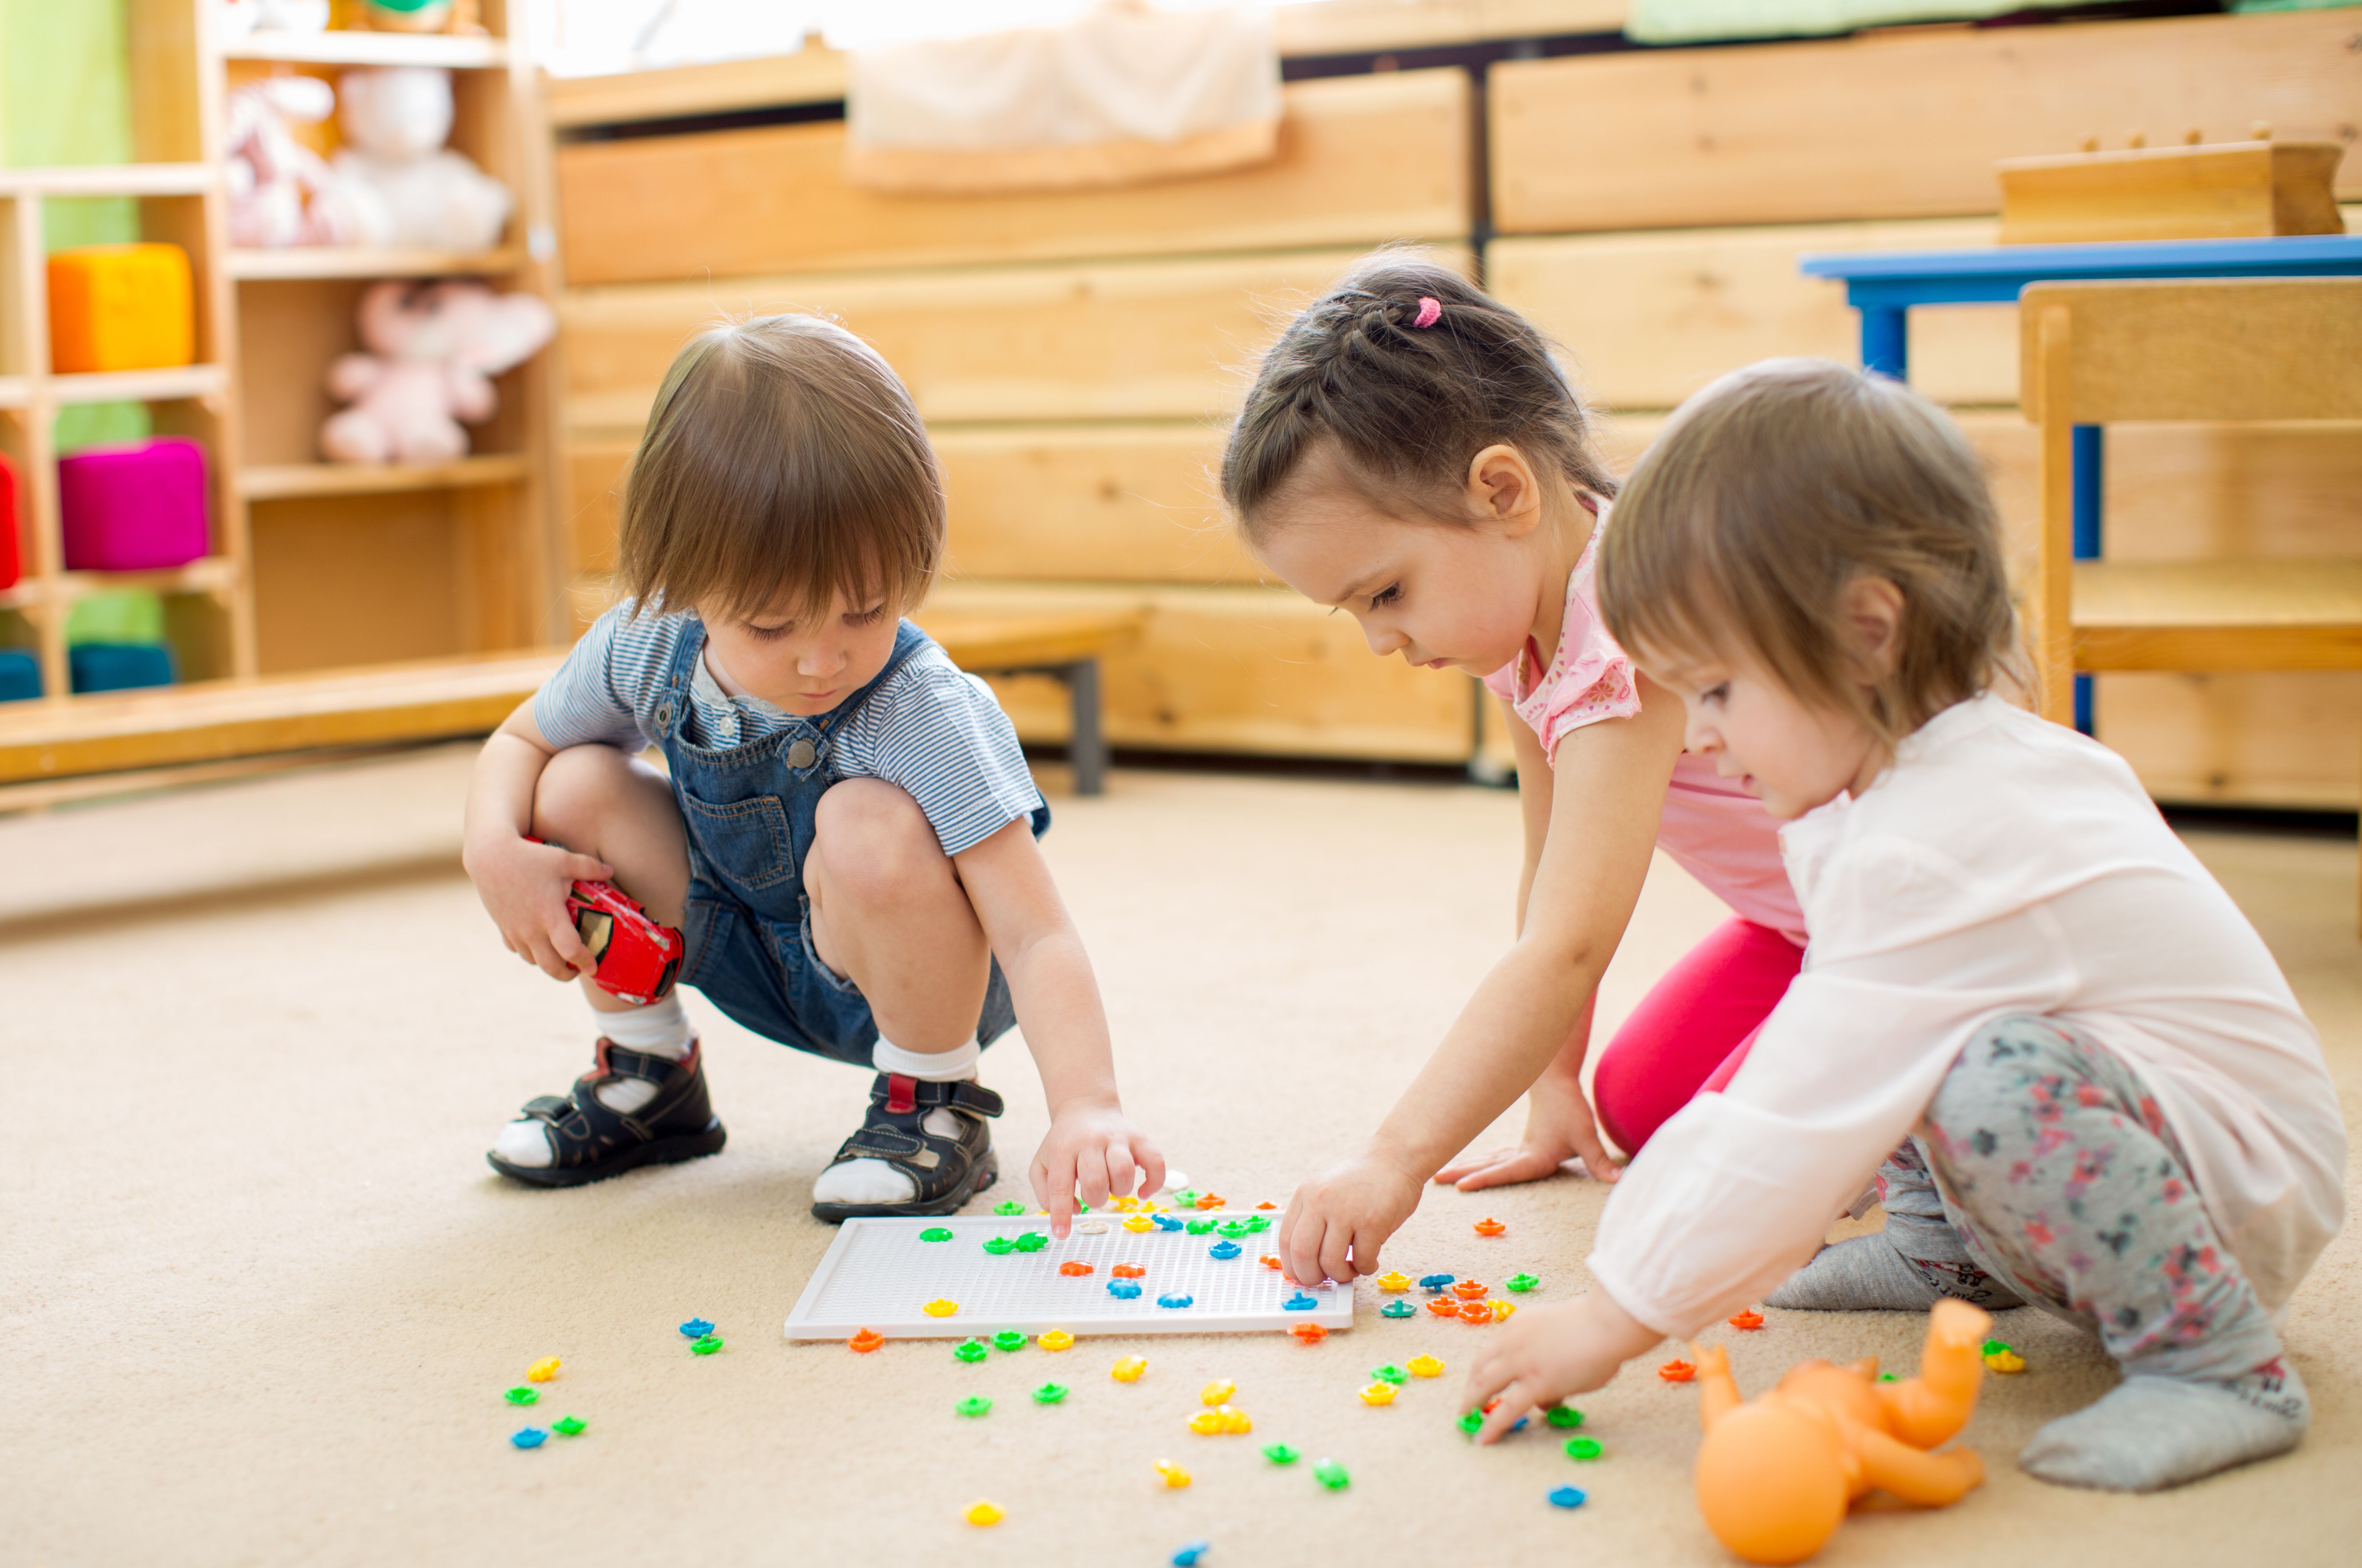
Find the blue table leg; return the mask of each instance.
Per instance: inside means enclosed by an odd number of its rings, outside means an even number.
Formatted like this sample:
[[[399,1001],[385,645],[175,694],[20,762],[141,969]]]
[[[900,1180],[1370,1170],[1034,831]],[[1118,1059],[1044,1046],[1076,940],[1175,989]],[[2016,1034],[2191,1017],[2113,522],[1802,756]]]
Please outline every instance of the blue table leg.
[[[1907,311],[1901,307],[1863,307],[1860,311],[1860,354],[1863,369],[1899,380],[1907,380],[1908,358]]]
[[[2075,559],[2096,559],[2102,555],[2103,505],[2104,480],[2104,426],[2095,425],[2077,425],[2071,431],[2072,488],[2072,553]],[[2088,674],[2075,677],[2073,702],[2075,725],[2081,734],[2092,734],[2093,723],[2092,681]]]

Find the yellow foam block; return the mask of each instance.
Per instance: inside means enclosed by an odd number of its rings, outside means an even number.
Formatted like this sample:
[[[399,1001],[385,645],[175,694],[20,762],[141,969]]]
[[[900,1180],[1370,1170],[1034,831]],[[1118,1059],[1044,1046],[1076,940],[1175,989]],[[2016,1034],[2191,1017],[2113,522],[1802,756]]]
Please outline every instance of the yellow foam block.
[[[73,248],[50,255],[47,266],[51,365],[58,374],[113,371],[188,365],[194,356],[192,273],[186,252],[171,244],[138,243]]]

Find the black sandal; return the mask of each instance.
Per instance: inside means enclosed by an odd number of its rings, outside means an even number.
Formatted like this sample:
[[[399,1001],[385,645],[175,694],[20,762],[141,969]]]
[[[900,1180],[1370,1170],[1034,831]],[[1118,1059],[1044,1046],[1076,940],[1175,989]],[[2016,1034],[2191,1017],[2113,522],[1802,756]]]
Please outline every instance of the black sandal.
[[[917,1195],[905,1202],[879,1204],[813,1203],[813,1217],[831,1224],[854,1217],[939,1215],[955,1211],[977,1191],[998,1180],[998,1164],[985,1119],[999,1117],[1004,1108],[1001,1096],[971,1081],[923,1082],[902,1075],[879,1073],[872,1084],[870,1113],[863,1129],[843,1143],[831,1165],[863,1157],[882,1160],[906,1174],[917,1187]],[[963,1123],[958,1137],[945,1137],[925,1130],[925,1116],[938,1109],[951,1109]]]
[[[679,1162],[719,1152],[727,1133],[712,1110],[701,1066],[701,1043],[693,1041],[686,1057],[678,1062],[622,1048],[603,1037],[597,1042],[595,1070],[577,1080],[569,1096],[539,1096],[524,1105],[524,1115],[546,1123],[556,1157],[550,1166],[517,1166],[489,1151],[486,1159],[502,1175],[538,1187],[569,1187],[601,1180],[645,1165]],[[600,1101],[595,1088],[618,1077],[655,1083],[657,1095],[635,1112],[624,1114]]]

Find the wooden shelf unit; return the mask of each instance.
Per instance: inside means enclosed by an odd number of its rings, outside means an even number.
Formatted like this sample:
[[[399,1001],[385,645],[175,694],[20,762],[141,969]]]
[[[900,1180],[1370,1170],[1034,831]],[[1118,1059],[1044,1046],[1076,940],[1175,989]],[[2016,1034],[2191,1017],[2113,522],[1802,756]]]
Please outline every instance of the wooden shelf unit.
[[[485,0],[483,38],[340,32],[219,41],[212,0],[129,0],[136,162],[114,167],[0,170],[0,443],[23,475],[26,578],[0,594],[0,643],[34,644],[43,663],[44,701],[0,707],[0,728],[37,724],[64,734],[122,706],[71,694],[65,637],[71,606],[94,593],[125,587],[160,592],[187,688],[142,693],[143,734],[167,732],[182,708],[199,724],[227,678],[250,703],[311,710],[357,690],[347,666],[425,657],[451,671],[554,640],[566,627],[550,558],[544,371],[537,362],[501,379],[502,412],[471,433],[475,451],[454,462],[413,466],[335,465],[318,460],[315,432],[333,406],[324,388],[328,362],[356,347],[354,305],[374,280],[476,277],[547,293],[525,240],[547,208],[535,78],[508,35],[518,0]],[[222,111],[227,94],[251,79],[294,71],[334,80],[343,67],[388,65],[444,67],[455,72],[455,146],[512,188],[517,206],[502,242],[485,251],[303,248],[277,251],[231,248],[222,169]],[[144,233],[188,250],[196,280],[197,364],[102,375],[50,374],[42,203],[98,197],[137,198]],[[215,538],[205,558],[163,572],[94,573],[64,569],[58,511],[53,422],[70,403],[145,403],[157,433],[193,435],[207,448]],[[133,741],[105,752],[110,766],[143,766],[173,745]],[[405,711],[448,720],[431,700]]]

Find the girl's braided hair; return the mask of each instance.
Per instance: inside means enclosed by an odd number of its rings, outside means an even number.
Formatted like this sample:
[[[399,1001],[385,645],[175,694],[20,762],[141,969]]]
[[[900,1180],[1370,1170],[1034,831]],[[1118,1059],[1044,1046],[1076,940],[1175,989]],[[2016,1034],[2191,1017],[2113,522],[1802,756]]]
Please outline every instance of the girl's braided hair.
[[[1267,504],[1295,480],[1308,452],[1332,440],[1350,477],[1388,499],[1406,498],[1418,516],[1451,525],[1469,522],[1460,500],[1472,457],[1496,442],[1516,446],[1538,468],[1555,469],[1576,489],[1611,499],[1617,489],[1593,444],[1591,417],[1552,356],[1551,342],[1530,323],[1456,273],[1409,252],[1386,249],[1363,259],[1292,322],[1265,356],[1230,436],[1220,469],[1222,493],[1252,541],[1269,525]]]

